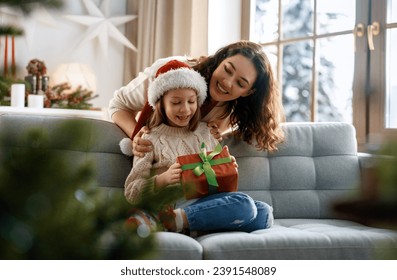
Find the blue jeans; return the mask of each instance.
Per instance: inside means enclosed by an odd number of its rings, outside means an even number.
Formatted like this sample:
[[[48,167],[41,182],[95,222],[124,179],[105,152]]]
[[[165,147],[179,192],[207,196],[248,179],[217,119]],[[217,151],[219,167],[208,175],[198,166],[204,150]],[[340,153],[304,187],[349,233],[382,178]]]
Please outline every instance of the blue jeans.
[[[202,198],[187,207],[183,208],[186,214],[189,224],[190,231],[217,231],[230,230],[249,232],[260,229],[265,229],[271,227],[273,222],[273,214],[272,207],[265,203],[260,201],[255,201],[249,196],[240,192],[232,192],[228,193],[219,193]]]

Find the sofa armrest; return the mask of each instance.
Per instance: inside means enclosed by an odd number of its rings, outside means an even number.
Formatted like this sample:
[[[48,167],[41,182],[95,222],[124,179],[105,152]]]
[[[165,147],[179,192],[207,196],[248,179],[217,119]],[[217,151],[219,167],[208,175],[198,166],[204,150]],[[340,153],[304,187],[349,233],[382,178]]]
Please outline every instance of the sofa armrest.
[[[364,153],[358,153],[359,163],[361,175],[361,190],[363,198],[371,200],[375,200],[379,198],[380,194],[379,177],[378,167],[380,164],[384,164],[388,162],[393,163],[395,157],[389,155],[385,155]]]
[[[380,156],[373,154],[360,152],[358,153],[359,165],[361,170],[365,170],[366,168],[370,168],[375,166],[378,158]]]
[[[368,168],[373,168],[381,161],[389,160],[393,160],[394,158],[393,156],[385,155],[373,154],[360,152],[356,155],[358,155],[359,163],[361,170],[364,170]]]

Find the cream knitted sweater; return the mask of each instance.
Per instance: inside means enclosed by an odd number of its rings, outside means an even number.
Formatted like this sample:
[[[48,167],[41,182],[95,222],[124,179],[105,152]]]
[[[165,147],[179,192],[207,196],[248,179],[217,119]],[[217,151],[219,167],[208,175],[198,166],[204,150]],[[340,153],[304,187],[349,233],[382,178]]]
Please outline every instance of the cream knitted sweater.
[[[128,201],[132,202],[139,197],[148,179],[153,181],[155,176],[164,172],[175,162],[177,157],[183,155],[199,153],[201,143],[205,143],[208,151],[212,151],[219,142],[211,135],[210,130],[205,123],[201,122],[196,130],[193,133],[186,128],[180,128],[168,126],[164,124],[151,129],[150,133],[142,137],[149,140],[153,143],[153,151],[145,154],[144,158],[134,157],[133,167],[125,183],[125,195]]]

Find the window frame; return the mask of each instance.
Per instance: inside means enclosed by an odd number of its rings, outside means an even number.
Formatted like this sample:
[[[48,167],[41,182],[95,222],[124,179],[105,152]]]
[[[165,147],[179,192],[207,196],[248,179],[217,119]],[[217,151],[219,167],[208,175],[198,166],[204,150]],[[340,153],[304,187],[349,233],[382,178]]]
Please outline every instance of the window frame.
[[[386,128],[386,121],[385,117],[386,109],[386,81],[387,77],[386,70],[386,35],[388,29],[397,28],[397,23],[387,23],[387,0],[379,0],[372,6],[371,13],[371,22],[379,22],[380,26],[380,31],[379,35],[373,37],[375,51],[369,51],[369,62],[370,66],[369,71],[369,85],[367,89],[368,101],[368,106],[369,110],[368,115],[368,144],[373,145],[379,145],[387,141],[397,141],[397,129],[393,128]]]
[[[355,36],[355,42],[356,46],[354,72],[352,89],[353,93],[352,100],[353,124],[356,129],[356,134],[359,151],[367,151],[373,147],[378,146],[386,140],[397,140],[397,129],[385,128],[386,68],[386,28],[397,28],[397,23],[386,24],[387,14],[387,0],[379,0],[375,2],[368,0],[356,0],[356,20],[355,25],[352,30],[310,36],[302,38],[296,38],[285,40],[278,38],[278,41],[262,44],[263,46],[274,45],[278,48],[277,57],[276,75],[279,81],[282,81],[282,46],[287,43],[298,42],[304,40],[312,40],[314,46],[318,39],[336,35],[355,34],[356,28],[361,23],[365,28],[363,37]],[[242,0],[242,24],[241,31],[242,39],[250,40],[253,36],[253,29],[255,18],[255,0]],[[316,72],[316,52],[314,47],[312,77],[311,112],[310,121],[316,121],[316,88],[317,83]],[[374,20],[380,23],[381,31],[379,35],[373,37],[375,50],[369,50],[367,28]],[[279,31],[281,28],[282,18],[279,21]],[[280,10],[279,15],[282,14]]]

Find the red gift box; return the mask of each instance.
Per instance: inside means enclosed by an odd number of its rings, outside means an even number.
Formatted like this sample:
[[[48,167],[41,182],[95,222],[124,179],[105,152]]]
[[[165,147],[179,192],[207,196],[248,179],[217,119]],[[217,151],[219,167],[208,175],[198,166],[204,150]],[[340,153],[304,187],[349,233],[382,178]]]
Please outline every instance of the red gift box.
[[[235,192],[238,188],[238,172],[234,164],[231,159],[227,146],[222,147],[220,144],[211,152],[206,152],[204,145],[202,143],[202,153],[187,155],[177,157],[177,162],[181,163],[182,169],[181,182],[186,199],[199,198],[213,193],[222,192]]]

